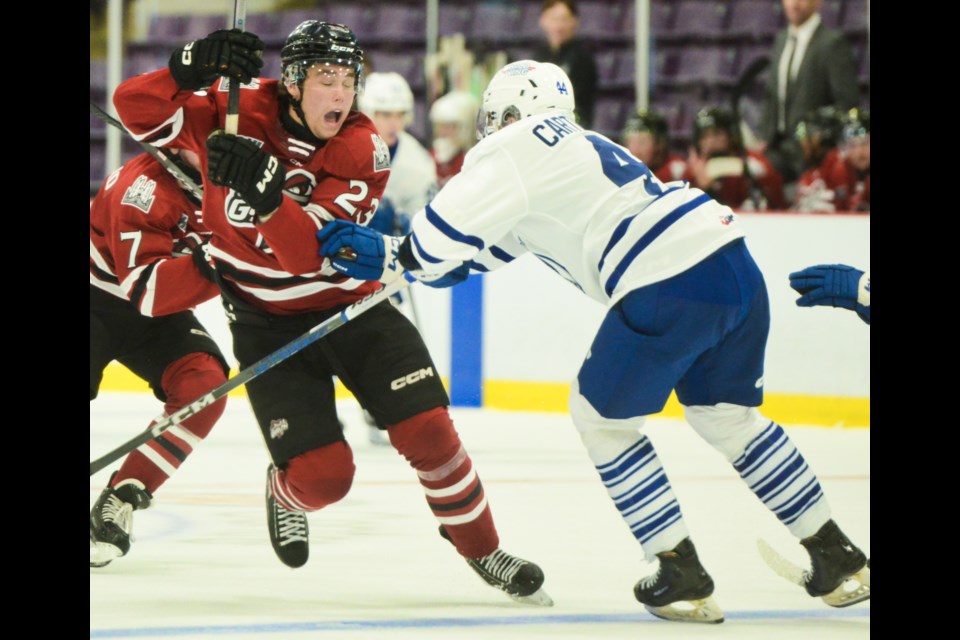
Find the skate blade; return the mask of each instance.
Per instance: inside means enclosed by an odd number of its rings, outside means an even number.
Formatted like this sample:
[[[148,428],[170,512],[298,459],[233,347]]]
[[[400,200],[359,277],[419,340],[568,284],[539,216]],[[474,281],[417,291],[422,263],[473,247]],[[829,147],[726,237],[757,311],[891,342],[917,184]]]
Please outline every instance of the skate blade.
[[[869,567],[865,565],[863,569],[850,577],[834,591],[822,597],[823,601],[829,605],[838,608],[846,607],[870,599],[870,571]]]
[[[109,564],[115,559],[123,555],[115,546],[108,544],[91,540],[90,545],[90,568],[101,568]]]
[[[648,612],[657,617],[665,620],[682,622],[716,624],[724,622],[723,612],[711,595],[706,598],[697,600],[681,601],[658,607],[649,605],[644,605]]]
[[[520,603],[538,606],[550,607],[554,605],[554,602],[550,596],[541,588],[532,594],[526,596],[522,596],[509,594],[510,598]]]

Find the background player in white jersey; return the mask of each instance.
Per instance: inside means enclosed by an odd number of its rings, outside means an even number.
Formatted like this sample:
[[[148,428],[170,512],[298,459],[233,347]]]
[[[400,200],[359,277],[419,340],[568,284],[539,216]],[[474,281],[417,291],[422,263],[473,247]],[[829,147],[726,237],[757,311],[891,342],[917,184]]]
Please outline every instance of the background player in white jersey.
[[[433,130],[433,139],[431,153],[436,163],[438,186],[443,187],[448,180],[460,171],[467,152],[476,143],[476,117],[480,106],[478,100],[467,91],[453,91],[438,98],[431,107],[429,117]]]
[[[371,118],[390,152],[391,173],[378,208],[368,226],[387,234],[407,234],[411,217],[428,203],[437,191],[436,171],[432,157],[419,141],[405,130],[414,123],[414,99],[412,91],[406,80],[397,72],[373,72],[366,78],[364,90],[358,99],[360,110]]]
[[[373,122],[387,146],[390,156],[390,176],[377,210],[367,226],[386,234],[407,234],[412,216],[434,196],[437,190],[437,177],[433,159],[417,139],[405,130],[414,123],[414,99],[412,91],[406,80],[397,72],[373,72],[366,78],[364,92],[358,96],[359,107]],[[389,446],[389,440],[370,412],[364,410],[364,417],[369,426],[368,437],[372,444]],[[416,322],[416,312],[412,295],[409,290],[396,295],[397,300],[408,305],[412,318]]]
[[[661,411],[674,388],[692,428],[726,457],[755,494],[800,541],[809,553],[812,567],[800,581],[811,596],[821,596],[833,606],[845,606],[869,598],[869,569],[866,556],[837,527],[817,478],[783,429],[756,409],[762,403],[764,354],[769,325],[769,307],[763,276],[745,246],[744,231],[732,211],[685,182],[661,182],[626,149],[574,123],[574,101],[568,77],[555,65],[526,60],[507,65],[494,76],[486,90],[478,125],[483,139],[470,151],[462,169],[413,221],[411,235],[387,239],[349,222],[336,222],[320,231],[321,254],[331,256],[347,245],[357,253],[356,259],[333,258],[334,267],[354,277],[391,280],[404,268],[433,286],[457,283],[473,271],[495,269],[528,250],[570,283],[609,309],[572,387],[569,403],[573,420],[609,494],[649,560],[659,559],[658,571],[635,584],[635,597],[656,615],[675,620],[722,622],[723,615],[713,598],[714,584],[699,560],[678,502],[652,443],[640,430],[647,416]],[[843,589],[849,578],[856,590]]]
[[[355,109],[355,97],[363,88],[362,52],[352,31],[344,25],[307,19],[290,33],[281,50],[281,80],[258,76],[264,43],[253,33],[222,29],[173,51],[167,68],[128,78],[115,90],[114,101],[124,126],[140,139],[191,149],[199,155],[204,177],[203,221],[213,235],[209,243],[240,369],[246,368],[380,287],[343,276],[316,254],[315,232],[336,218],[369,222],[391,173],[388,150],[369,118]],[[418,330],[396,308],[381,303],[246,384],[249,401],[271,458],[266,475],[267,523],[277,558],[292,568],[303,566],[309,558],[307,512],[319,511],[347,496],[355,474],[354,455],[338,424],[333,377],[337,376],[388,429],[391,444],[413,467],[442,534],[485,581],[516,599],[537,604],[553,604],[542,592],[543,573],[535,564],[503,553],[486,493],[448,413],[449,400]],[[224,79],[241,83],[238,134],[222,132],[229,104]],[[418,371],[417,382],[397,386]]]

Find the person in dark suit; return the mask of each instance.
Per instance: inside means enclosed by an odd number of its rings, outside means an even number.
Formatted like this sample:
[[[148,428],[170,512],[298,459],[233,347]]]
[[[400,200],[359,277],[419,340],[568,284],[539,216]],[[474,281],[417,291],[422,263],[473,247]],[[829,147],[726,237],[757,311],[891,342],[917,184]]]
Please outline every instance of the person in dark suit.
[[[533,59],[543,62],[550,62],[562,68],[572,83],[577,106],[576,113],[580,125],[589,129],[593,124],[594,106],[598,83],[598,73],[594,54],[575,36],[579,23],[579,13],[577,3],[572,0],[545,0],[542,5],[539,24],[547,39],[547,43],[534,53]]]
[[[819,13],[822,0],[783,0],[783,8],[789,27],[777,34],[773,45],[766,103],[760,126],[760,136],[764,143],[761,149],[789,183],[798,178],[803,168],[802,152],[791,134],[804,115],[822,106],[834,105],[843,110],[855,107],[860,102],[856,66],[851,46],[842,33],[824,26]]]

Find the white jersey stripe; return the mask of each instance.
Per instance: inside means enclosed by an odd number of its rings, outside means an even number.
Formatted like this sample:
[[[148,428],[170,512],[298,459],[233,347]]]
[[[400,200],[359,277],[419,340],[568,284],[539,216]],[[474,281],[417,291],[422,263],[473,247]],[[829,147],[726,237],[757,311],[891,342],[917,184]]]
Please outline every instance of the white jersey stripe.
[[[293,300],[310,296],[320,292],[335,289],[350,291],[366,283],[364,280],[348,279],[340,283],[310,282],[298,285],[293,285],[282,289],[255,287],[243,284],[234,280],[230,282],[238,288],[261,300],[270,301]]]

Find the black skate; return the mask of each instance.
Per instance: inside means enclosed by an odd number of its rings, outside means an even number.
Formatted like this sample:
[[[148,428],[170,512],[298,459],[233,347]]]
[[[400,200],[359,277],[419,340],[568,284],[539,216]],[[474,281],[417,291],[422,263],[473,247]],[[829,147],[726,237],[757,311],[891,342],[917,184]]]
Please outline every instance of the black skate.
[[[693,542],[686,537],[672,550],[658,553],[659,565],[657,572],[639,581],[634,588],[635,597],[652,614],[663,619],[674,621],[705,623],[722,623],[724,619],[722,612],[712,596],[715,584],[700,563]]]
[[[268,526],[271,543],[278,558],[289,567],[296,568],[303,566],[307,562],[309,555],[309,534],[306,513],[302,511],[287,510],[275,500],[271,486],[271,478],[276,472],[276,468],[272,464],[268,467],[266,487],[266,502]]]
[[[133,539],[132,530],[132,512],[150,507],[152,497],[141,482],[131,479],[123,482],[115,488],[108,486],[101,493],[90,514],[90,566],[97,568],[107,566],[113,559],[126,555],[130,548]],[[110,480],[116,476],[115,471]]]
[[[845,607],[870,599],[870,576],[869,561],[861,550],[854,546],[833,520],[829,520],[815,534],[800,541],[810,555],[811,570],[803,570],[781,556],[762,540],[757,541],[763,558],[773,570],[783,577],[805,588],[809,595],[822,598],[828,605],[835,607]]]
[[[517,602],[542,606],[553,606],[554,602],[541,588],[544,581],[544,574],[536,564],[507,554],[498,548],[490,554],[481,558],[465,558],[470,567],[488,584],[504,592]],[[451,538],[442,525],[439,528],[441,536],[452,543]]]

